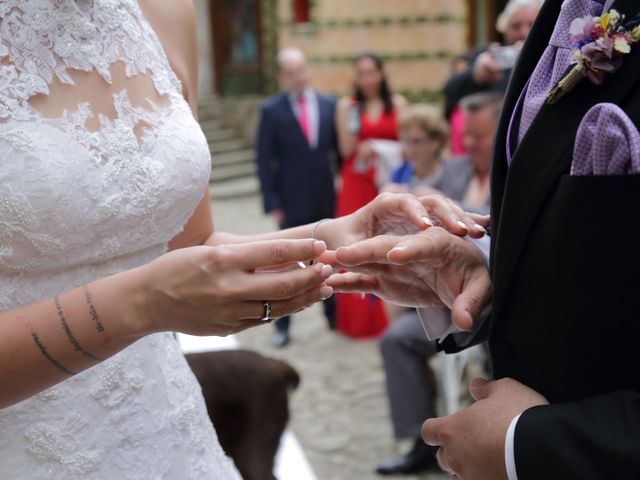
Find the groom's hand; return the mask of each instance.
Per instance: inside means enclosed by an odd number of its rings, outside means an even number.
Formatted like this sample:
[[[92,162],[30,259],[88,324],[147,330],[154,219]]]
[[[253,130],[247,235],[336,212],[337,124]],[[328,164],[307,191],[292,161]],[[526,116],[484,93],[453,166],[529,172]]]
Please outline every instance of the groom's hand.
[[[474,319],[478,317],[490,299],[491,283],[484,257],[473,244],[438,227],[433,227],[418,234],[401,236],[381,235],[325,254],[320,261],[345,268],[349,272],[332,276],[326,283],[339,292],[370,292],[392,303],[416,308],[435,305],[444,305],[452,310],[452,320],[461,330],[471,330]]]
[[[467,408],[448,417],[429,419],[422,426],[422,437],[427,444],[440,447],[437,454],[438,461],[441,467],[455,478],[467,480],[507,480],[505,458],[505,442],[507,430],[513,418],[531,407],[549,403],[541,394],[512,379],[506,378],[495,381],[489,381],[482,379],[475,379],[470,386],[470,390],[476,402]]]

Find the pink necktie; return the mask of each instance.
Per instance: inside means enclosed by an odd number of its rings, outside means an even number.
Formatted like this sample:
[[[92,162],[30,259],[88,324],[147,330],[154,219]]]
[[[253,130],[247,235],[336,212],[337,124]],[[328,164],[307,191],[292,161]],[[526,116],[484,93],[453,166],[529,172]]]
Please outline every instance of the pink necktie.
[[[311,141],[310,136],[308,117],[307,113],[305,100],[304,96],[300,96],[297,101],[298,103],[299,111],[298,120],[302,131],[308,143]]]

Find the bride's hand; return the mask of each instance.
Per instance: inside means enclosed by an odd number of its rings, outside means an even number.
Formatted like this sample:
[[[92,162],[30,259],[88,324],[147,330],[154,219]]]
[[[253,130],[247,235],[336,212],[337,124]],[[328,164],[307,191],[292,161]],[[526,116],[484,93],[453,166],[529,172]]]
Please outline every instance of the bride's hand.
[[[419,197],[409,194],[384,193],[377,196],[374,200],[351,215],[320,224],[317,228],[317,237],[324,239],[331,248],[350,245],[363,240],[381,235],[403,235],[414,234],[434,226],[440,226],[455,235],[480,238],[486,234],[485,228],[489,223],[489,217],[466,212],[450,199],[440,195],[432,195]]]
[[[295,313],[332,295],[332,288],[322,284],[332,273],[332,267],[318,263],[308,268],[273,273],[255,272],[263,267],[315,260],[326,250],[324,242],[310,240],[280,240],[231,245],[193,247],[170,252],[140,269],[141,276],[144,280],[140,304],[149,322],[142,328],[151,331],[177,331],[190,334],[224,336],[263,324],[264,300],[271,303],[271,319]]]
[[[349,272],[332,276],[326,283],[339,292],[351,292],[374,293],[385,300],[402,305],[416,308],[435,305],[444,305],[452,309],[452,320],[461,330],[471,330],[474,321],[489,302],[491,283],[484,257],[477,248],[468,241],[452,235],[436,226],[416,235],[400,236],[381,236],[341,248],[334,252],[326,252],[321,259],[347,268]]]

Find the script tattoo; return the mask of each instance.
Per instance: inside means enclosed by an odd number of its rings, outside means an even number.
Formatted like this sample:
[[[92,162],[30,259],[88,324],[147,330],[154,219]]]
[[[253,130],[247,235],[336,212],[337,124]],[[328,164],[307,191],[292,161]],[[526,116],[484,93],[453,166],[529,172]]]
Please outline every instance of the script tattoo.
[[[54,302],[62,327],[68,338],[70,343],[73,345],[75,351],[82,353],[86,357],[92,360],[100,362],[102,360],[96,356],[89,352],[84,349],[79,343],[73,334],[67,322],[61,305],[59,296],[54,296]]]
[[[57,368],[63,372],[68,375],[75,375],[75,373],[64,366],[56,360],[48,353],[47,348],[43,344],[40,339],[37,333],[33,332],[31,334],[34,341],[36,345],[45,358],[53,365]]]
[[[86,301],[89,307],[89,312],[91,319],[95,322],[96,326],[96,330],[100,333],[104,332],[104,327],[101,321],[96,308],[91,294],[86,285],[83,288]]]

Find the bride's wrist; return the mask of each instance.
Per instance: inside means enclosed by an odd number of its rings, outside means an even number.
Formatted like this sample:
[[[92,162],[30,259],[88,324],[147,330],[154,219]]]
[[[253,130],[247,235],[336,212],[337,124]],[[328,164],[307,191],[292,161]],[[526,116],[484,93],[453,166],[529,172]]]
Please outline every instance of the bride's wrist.
[[[154,307],[155,303],[152,298],[154,289],[153,282],[153,277],[148,270],[148,266],[142,266],[123,273],[118,280],[119,285],[125,293],[119,297],[124,299],[123,306],[123,321],[125,326],[126,334],[132,337],[142,337],[149,334],[163,331],[162,324]]]
[[[312,232],[312,238],[325,242],[329,250],[334,250],[344,245],[345,243],[346,230],[349,220],[349,216],[337,218],[321,220],[314,225]]]

